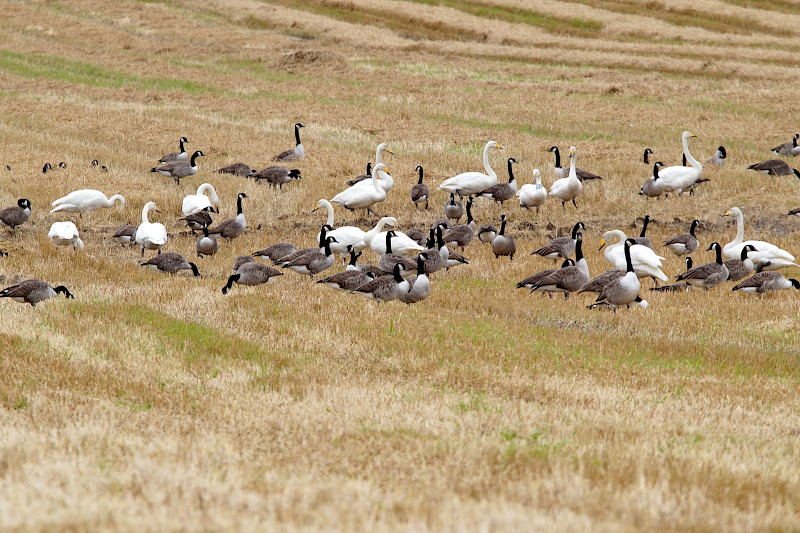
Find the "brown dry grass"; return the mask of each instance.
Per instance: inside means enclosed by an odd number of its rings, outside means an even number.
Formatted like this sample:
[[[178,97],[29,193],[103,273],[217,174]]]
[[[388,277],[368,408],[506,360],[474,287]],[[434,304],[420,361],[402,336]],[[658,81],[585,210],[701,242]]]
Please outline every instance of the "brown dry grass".
[[[760,301],[726,290],[648,296],[652,307],[611,313],[586,311],[588,299],[552,300],[514,290],[514,282],[551,264],[526,254],[550,237],[582,218],[592,272],[608,268],[596,248],[603,233],[651,213],[653,242],[686,230],[692,217],[705,221],[701,242],[729,242],[734,230],[720,215],[734,204],[745,211],[747,232],[797,253],[798,220],[783,215],[799,203],[795,178],[768,178],[743,170],[797,130],[799,16],[796,3],[700,1],[650,4],[542,1],[532,11],[525,2],[256,1],[242,0],[123,2],[3,2],[0,32],[0,163],[14,169],[0,174],[0,206],[24,196],[34,201],[34,219],[15,234],[2,230],[0,273],[7,279],[35,277],[69,286],[77,299],[48,302],[36,308],[0,302],[0,528],[23,530],[481,530],[787,530],[800,528],[797,294],[786,292]],[[416,306],[379,305],[324,289],[290,272],[266,286],[219,294],[234,258],[283,239],[310,246],[323,216],[309,213],[316,198],[330,198],[370,159],[378,142],[388,141],[396,154],[386,159],[398,183],[380,209],[410,228],[438,217],[445,197],[436,193],[428,213],[415,211],[407,197],[415,165],[424,164],[431,188],[455,172],[479,168],[480,148],[491,137],[506,146],[492,164],[504,170],[503,157],[515,156],[523,184],[534,166],[552,183],[549,145],[578,146],[578,164],[607,178],[587,185],[577,213],[549,202],[538,219],[510,204],[502,209],[480,200],[475,211],[479,223],[508,212],[520,252],[514,263],[494,260],[486,246],[469,246],[470,266],[435,276],[432,296]],[[202,280],[141,270],[138,255],[109,240],[116,224],[138,221],[143,203],[155,200],[172,235],[167,249],[191,255],[194,240],[175,225],[182,197],[207,180],[218,188],[228,217],[238,192],[245,191],[249,232],[199,264]],[[651,171],[639,161],[645,145],[670,165],[680,156],[679,134],[688,127],[698,134],[691,150],[703,160],[721,143],[729,149],[729,163],[693,196],[647,203],[635,193]],[[46,240],[50,201],[83,186],[126,195],[129,207],[83,217],[86,254],[55,248]],[[239,159],[257,167],[291,144],[291,123],[304,122],[304,180],[279,191],[208,171]],[[146,171],[184,135],[206,153],[199,174],[179,187]],[[63,160],[69,168],[42,175],[41,165]],[[683,264],[670,255],[665,270],[674,276]],[[95,157],[112,170],[103,175],[88,166]],[[337,211],[338,223],[368,221]],[[731,31],[743,19],[754,26]]]

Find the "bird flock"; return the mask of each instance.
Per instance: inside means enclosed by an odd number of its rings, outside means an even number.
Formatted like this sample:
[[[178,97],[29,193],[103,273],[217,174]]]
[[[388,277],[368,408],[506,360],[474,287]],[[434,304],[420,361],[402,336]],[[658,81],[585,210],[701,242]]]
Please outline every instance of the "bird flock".
[[[490,200],[501,206],[515,198],[521,208],[538,210],[552,197],[566,210],[569,202],[576,210],[586,182],[604,179],[597,174],[576,167],[577,148],[569,147],[569,168],[562,168],[558,146],[547,149],[555,158],[551,190],[544,188],[539,168],[532,171],[532,183],[519,186],[514,173],[515,157],[507,158],[508,182],[500,182],[490,163],[490,151],[504,149],[497,141],[487,141],[482,153],[484,172],[467,171],[444,180],[437,188],[446,196],[442,215],[428,227],[403,230],[395,217],[380,215],[377,210],[397,184],[382,157],[393,152],[386,143],[380,143],[365,173],[347,181],[347,187],[330,199],[319,198],[311,212],[324,210],[327,216],[315,238],[316,246],[302,249],[290,242],[280,242],[236,259],[221,294],[229,294],[234,284],[253,286],[264,284],[288,270],[313,278],[325,273],[316,283],[380,302],[398,300],[409,305],[425,300],[431,292],[431,274],[470,263],[463,254],[473,241],[489,244],[495,257],[514,259],[518,246],[507,230],[509,215],[504,212],[496,222],[477,225],[472,212],[477,200]],[[676,284],[659,285],[671,279],[663,272],[664,260],[646,234],[651,218],[645,215],[640,236],[630,238],[619,228],[605,231],[599,248],[612,268],[592,278],[584,252],[585,223],[576,222],[569,237],[557,237],[530,253],[555,262],[562,260],[561,267],[542,270],[517,283],[516,287],[547,294],[595,293],[589,308],[649,305],[641,296],[641,279],[652,278],[653,290],[665,292],[700,288],[708,290],[728,282],[739,282],[731,290],[763,295],[770,291],[800,287],[800,281],[785,278],[778,270],[796,265],[794,255],[766,241],[744,240],[744,214],[734,206],[723,215],[736,219],[736,238],[724,245],[714,241],[705,250],[714,254],[714,260],[695,266],[689,255],[702,249],[695,233],[702,222],[694,220],[686,233],[666,240],[660,246],[677,256],[685,256],[687,269],[675,277]],[[237,194],[237,216],[214,223],[221,201],[212,183],[204,183],[182,200],[180,221],[196,236],[195,252],[199,259],[217,254],[221,239],[228,241],[244,235],[248,227],[244,209],[247,193]],[[179,253],[163,250],[169,239],[165,225],[148,220],[157,207],[151,200],[142,207],[140,225],[120,225],[111,237],[123,246],[157,253],[140,265],[171,274],[186,270],[201,277],[198,266]],[[667,167],[659,160],[638,193],[648,198],[690,193],[708,178],[703,178],[703,165],[690,154],[689,140],[697,136],[686,130],[681,137],[684,164]],[[109,197],[97,190],[82,188],[52,202],[50,214],[68,213],[82,217],[102,208],[125,207],[125,198],[118,194]],[[165,154],[150,171],[173,179],[178,187],[181,179],[197,174],[203,151],[186,152],[187,137],[179,138],[179,151]],[[300,170],[274,164],[257,171],[238,161],[213,172],[239,176],[278,188],[302,178]],[[74,298],[66,287],[31,279],[0,290],[0,297],[34,305],[59,294]],[[85,246],[74,220],[53,222],[47,237],[56,245],[82,250]],[[0,225],[8,226],[12,234],[32,217],[32,201],[21,197],[14,206],[0,210]],[[421,164],[414,169],[418,177],[408,193],[415,210],[428,210],[433,199]],[[373,228],[335,225],[335,206],[379,217]],[[299,161],[307,156],[299,135],[303,124],[294,124],[295,146],[272,157],[274,163]],[[774,175],[800,175],[782,159],[770,159],[747,168]],[[799,135],[771,150],[775,155],[792,157],[800,153]],[[722,145],[705,164],[723,167],[729,154]],[[378,258],[375,264],[357,263],[367,249]],[[337,262],[336,257],[347,263],[344,271],[328,273]],[[642,160],[649,165],[653,150],[646,148]],[[45,163],[42,173],[54,171],[53,165]],[[109,171],[95,159],[90,165]],[[55,169],[68,166],[63,161]],[[789,212],[800,216],[800,209]]]

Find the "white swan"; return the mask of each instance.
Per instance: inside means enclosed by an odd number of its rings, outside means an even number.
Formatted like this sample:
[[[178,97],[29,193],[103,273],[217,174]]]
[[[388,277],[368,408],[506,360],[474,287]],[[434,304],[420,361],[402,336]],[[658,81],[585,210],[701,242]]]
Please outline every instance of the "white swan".
[[[364,234],[363,243],[379,255],[386,254],[386,232],[382,229],[387,226],[391,230],[395,230],[399,227],[397,221],[394,217],[383,217],[378,222],[375,227]],[[392,251],[396,254],[404,255],[425,249],[405,234],[399,231],[395,231],[395,236],[392,240]]]
[[[542,186],[540,173],[539,169],[533,168],[533,176],[536,183],[530,184],[525,184],[517,191],[516,195],[519,199],[520,207],[528,209],[535,207],[538,213],[540,205],[543,205],[547,197],[547,190]]]
[[[84,248],[84,244],[80,238],[78,230],[74,223],[69,221],[64,222],[56,222],[52,224],[47,237],[56,245],[72,245],[74,250],[76,248],[82,249]]]
[[[182,208],[183,215],[187,216],[198,212],[209,206],[213,207],[217,213],[220,200],[213,186],[207,182],[199,186],[195,195],[188,195],[183,199]],[[209,193],[209,197],[204,193]]]
[[[723,247],[723,254],[727,259],[740,258],[742,248],[747,245],[752,245],[757,251],[748,253],[748,258],[751,259],[756,267],[760,266],[760,270],[776,270],[790,266],[800,266],[794,263],[795,257],[777,246],[767,242],[753,240],[743,241],[743,215],[741,211],[738,207],[734,207],[726,212],[724,216],[735,216],[737,223],[737,233],[735,239]]]
[[[357,184],[339,193],[330,200],[331,203],[335,203],[349,210],[360,209],[364,209],[376,215],[378,214],[371,208],[375,204],[386,200],[386,191],[380,186],[378,178],[391,179],[385,164],[378,164],[372,169],[372,180],[364,180],[368,186],[361,186]]]
[[[703,166],[690,153],[688,147],[688,138],[697,136],[689,131],[683,131],[682,138],[683,152],[687,161],[691,166],[687,167],[681,166],[673,166],[661,168],[658,172],[659,179],[665,192],[676,192],[680,195],[685,190],[689,190],[692,185],[701,177],[703,170]]]
[[[572,201],[573,205],[577,208],[575,200],[582,192],[582,183],[577,177],[575,159],[576,148],[572,145],[569,150],[570,165],[570,169],[568,177],[557,180],[551,185],[550,195],[559,198],[564,208],[567,201]]]
[[[154,210],[159,213],[154,202],[148,202],[144,207],[142,211],[142,222],[137,229],[135,240],[136,244],[142,247],[142,255],[144,255],[145,248],[161,252],[161,248],[167,243],[167,234],[165,226],[160,223],[150,223],[148,217],[149,211]]]
[[[642,245],[637,244],[630,247],[630,254],[634,271],[638,278],[651,277],[660,279],[667,282],[669,278],[661,271],[662,262],[665,258],[658,255],[650,249]],[[623,246],[627,238],[624,232],[617,230],[612,230],[605,233],[601,241],[601,250],[605,245],[607,240],[616,237],[620,240],[612,245],[608,246],[604,252],[605,259],[615,268],[622,271],[626,270],[626,262]]]
[[[458,194],[460,197],[473,195],[487,188],[497,184],[497,176],[495,172],[491,167],[489,161],[489,150],[493,148],[503,149],[500,145],[494,141],[489,141],[485,146],[483,153],[483,161],[486,174],[475,172],[467,172],[459,174],[444,181],[437,189]]]
[[[325,236],[334,236],[337,242],[330,243],[330,248],[332,252],[340,255],[345,260],[348,256],[349,252],[348,247],[351,247],[357,253],[365,248],[364,237],[366,232],[355,226],[343,226],[327,232]],[[327,209],[327,225],[334,228],[334,210],[332,205],[326,199],[319,199],[311,213],[323,208]],[[316,238],[319,242],[319,233]]]
[[[51,207],[55,207],[49,213],[60,212],[65,212],[86,214],[101,208],[109,208],[114,206],[115,202],[119,201],[120,208],[124,208],[126,204],[124,197],[120,195],[114,195],[109,199],[101,192],[97,190],[84,189],[74,191],[63,197],[52,202]]]

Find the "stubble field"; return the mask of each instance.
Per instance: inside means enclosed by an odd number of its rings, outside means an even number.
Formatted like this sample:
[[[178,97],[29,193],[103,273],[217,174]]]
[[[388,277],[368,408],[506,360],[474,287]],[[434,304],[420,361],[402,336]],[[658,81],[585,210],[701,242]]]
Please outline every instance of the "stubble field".
[[[0,3],[0,166],[0,208],[27,197],[33,204],[33,219],[15,232],[0,228],[2,286],[30,277],[68,286],[76,298],[29,306],[0,301],[0,529],[17,530],[556,531],[792,530],[800,527],[799,293],[790,290],[761,299],[730,292],[730,283],[709,291],[645,295],[651,307],[590,312],[586,295],[551,299],[513,288],[518,281],[553,264],[529,252],[583,220],[585,249],[592,275],[609,268],[598,249],[601,235],[612,228],[638,234],[645,213],[654,218],[647,235],[657,244],[701,219],[700,246],[733,240],[736,227],[721,214],[736,205],[745,212],[745,238],[768,240],[797,255],[800,220],[785,214],[800,205],[800,180],[745,170],[798,130],[800,6],[796,1],[566,1],[336,0],[103,2],[78,0]],[[464,251],[471,264],[433,275],[431,297],[411,307],[395,302],[380,305],[322,287],[291,271],[261,287],[221,291],[234,259],[282,240],[310,247],[325,215],[311,212],[317,199],[332,197],[373,158],[377,143],[387,142],[394,153],[385,160],[397,184],[377,211],[397,218],[403,228],[427,225],[441,215],[446,195],[435,191],[428,211],[416,210],[407,195],[421,164],[431,189],[455,173],[481,169],[481,148],[491,138],[504,146],[490,160],[504,181],[506,157],[515,157],[521,184],[539,167],[546,187],[553,182],[551,145],[577,147],[577,164],[606,178],[586,184],[576,210],[548,200],[538,217],[514,205],[475,200],[478,224],[508,215],[519,253],[513,261],[494,258],[488,246],[475,242]],[[206,181],[213,184],[223,199],[218,220],[235,215],[236,194],[244,191],[248,231],[211,258],[195,259],[203,278],[163,274],[140,267],[139,251],[120,247],[110,239],[117,224],[138,223],[144,203],[155,201],[171,237],[165,249],[194,257],[194,239],[179,223],[181,199]],[[645,146],[668,166],[680,161],[680,133],[688,129],[699,135],[689,147],[702,162],[722,143],[730,154],[723,169],[707,168],[696,195],[647,201],[636,193],[653,170],[640,159]],[[126,196],[126,208],[102,210],[77,220],[86,246],[84,253],[53,246],[46,234],[52,222],[70,217],[48,213],[50,202],[80,187]],[[277,191],[248,179],[210,172],[238,160],[261,169],[276,152],[292,146],[293,123],[302,122],[307,157],[296,164],[305,177]],[[183,135],[206,154],[197,174],[178,185],[148,170]],[[375,219],[337,209],[336,223],[371,227]],[[662,249],[670,277],[683,271],[683,262]],[[69,165],[43,175],[43,163]],[[695,262],[712,261],[712,253],[698,251]],[[109,167],[106,174],[89,165],[92,158]]]

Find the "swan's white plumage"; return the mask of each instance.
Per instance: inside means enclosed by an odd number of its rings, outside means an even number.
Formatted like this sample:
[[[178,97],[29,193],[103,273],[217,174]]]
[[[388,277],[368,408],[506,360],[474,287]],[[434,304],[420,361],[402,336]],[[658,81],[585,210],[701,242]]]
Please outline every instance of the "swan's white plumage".
[[[658,255],[650,249],[641,245],[635,245],[630,247],[631,261],[637,277],[653,277],[667,282],[669,278],[661,271],[662,262],[665,258]],[[617,243],[607,246],[604,252],[604,257],[614,268],[625,271],[627,267],[625,258],[623,245],[627,238],[623,231],[617,230],[613,230],[605,233],[601,242],[601,246],[605,246],[606,240],[616,237],[620,240]]]
[[[363,181],[368,186],[360,186],[361,182],[346,189],[335,196],[329,202],[334,203],[350,209],[366,209],[386,199],[386,190],[380,186],[378,178],[391,179],[384,164],[377,164],[372,171],[372,179]]]
[[[183,199],[182,208],[183,215],[186,216],[196,213],[210,206],[216,210],[220,203],[220,200],[213,186],[207,182],[199,186],[195,195],[188,195]],[[208,197],[205,193],[209,193]]]
[[[737,233],[735,239],[723,247],[723,254],[726,259],[740,258],[742,249],[747,245],[751,245],[757,250],[748,254],[748,258],[752,260],[755,266],[760,266],[762,271],[776,270],[790,266],[800,266],[794,263],[795,257],[791,254],[775,245],[765,241],[759,241],[753,240],[743,241],[743,215],[741,211],[738,207],[734,207],[726,212],[725,216],[735,216],[737,223]]]
[[[48,237],[54,244],[63,246],[70,245],[82,249],[84,248],[84,244],[80,238],[78,230],[74,223],[69,221],[63,222],[56,222],[51,225],[48,235]]]
[[[557,180],[551,186],[550,195],[559,199],[563,203],[569,201],[573,201],[582,193],[582,183],[577,177],[575,159],[576,148],[572,146],[569,151],[570,165],[570,169],[568,177]]]
[[[516,194],[517,197],[519,197],[520,207],[528,207],[526,208],[537,207],[543,205],[547,197],[547,190],[541,184],[541,178],[539,169],[533,169],[533,176],[536,183],[530,184],[526,184],[520,187]]]
[[[160,249],[167,243],[167,234],[165,226],[160,223],[150,223],[148,217],[149,211],[157,209],[154,202],[148,202],[144,207],[142,211],[142,222],[137,228],[135,241],[138,246],[152,250]]]
[[[389,230],[398,228],[397,220],[393,217],[383,217],[378,222],[374,228],[366,232],[363,239],[365,245],[374,251],[379,255],[383,255],[386,251],[386,232],[382,231],[384,227],[389,226]],[[398,254],[406,254],[424,250],[425,249],[401,232],[395,230],[395,236],[392,240],[392,252]]]
[[[363,239],[366,232],[355,226],[342,226],[327,232],[325,236],[331,236],[335,238],[337,242],[331,242],[330,247],[331,251],[345,258],[349,255],[348,246],[351,246],[354,251],[358,252],[364,249],[366,246]],[[324,199],[320,199],[312,212],[325,207],[328,216],[326,224],[334,228],[334,209],[330,202]],[[317,243],[319,240],[319,232],[316,237]]]
[[[52,202],[51,207],[55,207],[49,213],[60,212],[80,213],[85,214],[101,208],[111,208],[118,200],[120,203],[120,208],[124,208],[126,204],[124,197],[120,195],[114,195],[109,199],[102,191],[88,189],[74,191],[67,195]]]
[[[483,162],[486,173],[472,172],[467,172],[459,174],[444,181],[437,189],[459,194],[462,196],[467,196],[475,194],[498,183],[497,176],[491,167],[489,161],[489,150],[493,148],[503,149],[500,145],[494,141],[488,141],[484,148],[483,155]]]
[[[681,166],[671,166],[661,168],[658,173],[659,177],[658,181],[664,192],[678,192],[679,194],[688,189],[699,179],[703,171],[703,167],[690,153],[688,147],[688,138],[697,136],[689,131],[683,131],[682,138],[683,152],[686,157],[687,161],[691,166],[687,167]]]

